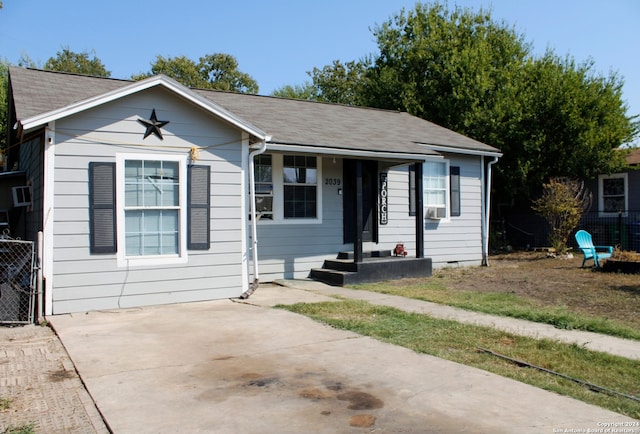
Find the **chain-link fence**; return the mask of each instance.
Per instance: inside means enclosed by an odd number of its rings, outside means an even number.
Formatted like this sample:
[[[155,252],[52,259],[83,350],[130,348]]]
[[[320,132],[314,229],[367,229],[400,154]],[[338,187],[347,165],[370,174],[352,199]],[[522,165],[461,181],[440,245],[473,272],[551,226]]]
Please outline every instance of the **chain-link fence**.
[[[35,306],[35,286],[36,276],[35,251],[34,242],[29,241],[15,240],[3,234],[0,238],[0,324],[25,324],[34,322]]]

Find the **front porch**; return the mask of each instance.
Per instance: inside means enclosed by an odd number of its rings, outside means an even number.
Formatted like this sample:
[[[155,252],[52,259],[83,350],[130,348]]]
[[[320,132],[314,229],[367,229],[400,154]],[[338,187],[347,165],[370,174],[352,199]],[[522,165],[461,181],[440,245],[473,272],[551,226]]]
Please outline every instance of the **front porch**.
[[[354,261],[354,252],[340,252],[334,260],[325,260],[322,268],[315,268],[310,271],[310,278],[335,286],[340,286],[405,278],[428,277],[432,275],[432,258],[423,258],[394,256],[390,250],[363,252],[361,261]]]

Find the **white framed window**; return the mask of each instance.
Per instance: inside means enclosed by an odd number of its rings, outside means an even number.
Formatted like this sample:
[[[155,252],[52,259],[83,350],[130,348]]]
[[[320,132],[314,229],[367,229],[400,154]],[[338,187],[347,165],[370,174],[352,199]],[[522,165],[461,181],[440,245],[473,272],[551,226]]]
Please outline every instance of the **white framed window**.
[[[186,217],[187,207],[186,156],[175,156],[139,154],[117,154],[116,159],[117,172],[116,194],[118,230],[117,235],[118,244],[117,257],[119,265],[146,265],[168,263],[181,263],[187,260],[187,242]]]
[[[255,157],[254,169],[255,173],[254,181],[255,183],[256,205],[256,211],[259,215],[261,219],[273,220],[273,173],[272,156],[269,154],[262,154]]]
[[[598,202],[598,207],[600,215],[604,216],[615,215],[622,211],[625,216],[628,208],[628,182],[626,173],[608,175],[599,175],[598,182],[599,184],[598,189],[599,193]]]
[[[25,186],[12,187],[13,201],[13,206],[15,207],[30,206],[32,201],[31,198],[31,188],[30,184]]]
[[[305,155],[263,154],[255,158],[254,168],[256,195],[256,209],[260,216],[260,223],[321,223],[322,219],[321,188],[321,158]]]
[[[443,161],[428,161],[423,164],[423,185],[424,197],[425,217],[430,220],[444,220],[449,218],[449,199],[450,195],[449,188],[449,162],[445,160]]]

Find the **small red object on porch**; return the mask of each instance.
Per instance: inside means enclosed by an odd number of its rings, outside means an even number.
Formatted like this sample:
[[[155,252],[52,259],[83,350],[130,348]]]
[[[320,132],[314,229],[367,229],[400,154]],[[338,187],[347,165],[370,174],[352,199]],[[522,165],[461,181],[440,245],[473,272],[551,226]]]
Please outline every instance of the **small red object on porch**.
[[[395,256],[401,256],[405,257],[407,256],[407,252],[404,247],[404,244],[400,243],[397,243],[395,247],[393,252]]]

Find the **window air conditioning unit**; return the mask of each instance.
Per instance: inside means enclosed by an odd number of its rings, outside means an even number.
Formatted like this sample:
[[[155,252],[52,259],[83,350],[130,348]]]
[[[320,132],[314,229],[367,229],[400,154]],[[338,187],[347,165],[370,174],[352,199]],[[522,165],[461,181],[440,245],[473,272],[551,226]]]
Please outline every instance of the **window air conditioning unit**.
[[[14,207],[30,206],[32,201],[31,200],[31,186],[19,186],[12,188],[13,196],[13,203]]]
[[[426,211],[425,215],[427,219],[434,220],[438,220],[442,219],[446,217],[446,208],[444,207],[426,207]]]

